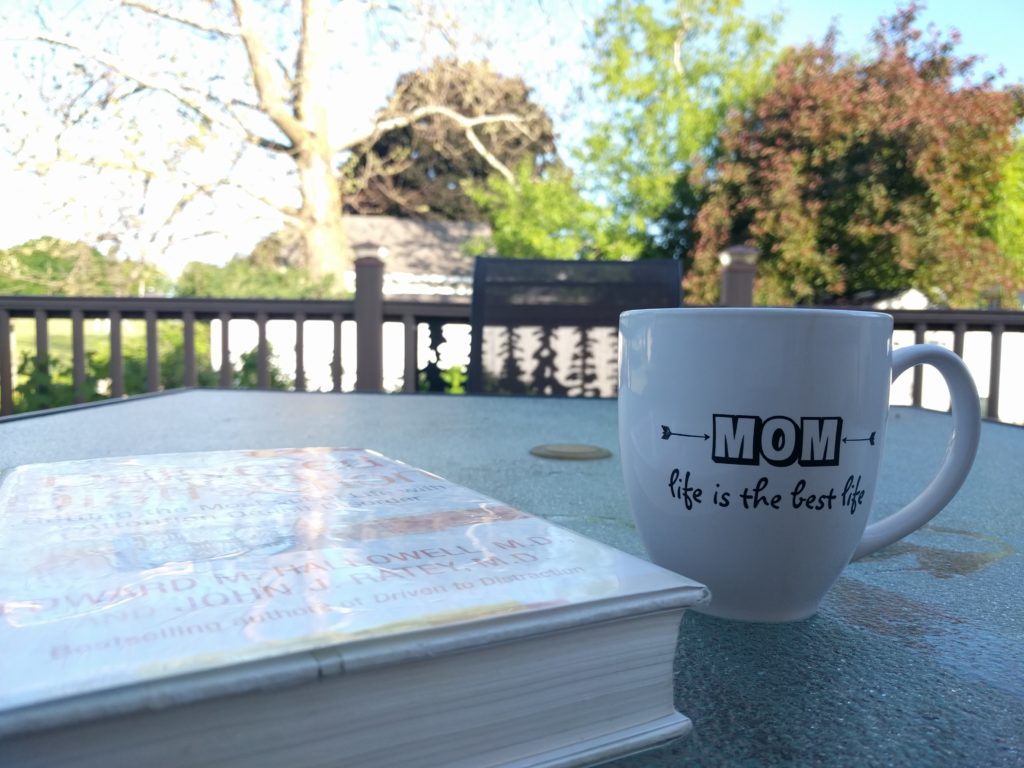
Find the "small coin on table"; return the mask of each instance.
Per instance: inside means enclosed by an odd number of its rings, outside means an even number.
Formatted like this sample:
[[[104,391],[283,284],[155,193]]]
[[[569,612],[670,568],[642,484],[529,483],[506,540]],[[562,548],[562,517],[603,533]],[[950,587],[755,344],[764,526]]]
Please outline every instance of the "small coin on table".
[[[602,447],[582,444],[545,444],[530,448],[530,454],[544,458],[572,460],[587,460],[607,458],[612,455],[610,451]]]

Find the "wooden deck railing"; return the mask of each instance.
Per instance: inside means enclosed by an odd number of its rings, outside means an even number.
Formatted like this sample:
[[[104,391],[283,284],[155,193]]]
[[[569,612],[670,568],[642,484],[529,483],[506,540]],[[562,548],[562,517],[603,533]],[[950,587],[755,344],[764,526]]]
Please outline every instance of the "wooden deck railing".
[[[915,343],[924,343],[927,331],[948,331],[953,333],[953,351],[963,358],[965,337],[968,332],[987,332],[990,337],[989,378],[990,385],[985,414],[988,418],[999,419],[1000,391],[1003,356],[1002,350],[1004,333],[1024,333],[1024,312],[995,310],[893,310],[888,312],[893,316],[895,330],[914,331]],[[919,366],[913,370],[912,400],[916,406],[922,403],[923,369]],[[1016,392],[1024,392],[1024,381],[1018,381],[1015,386]]]
[[[146,391],[159,391],[161,379],[158,339],[160,321],[181,320],[184,363],[183,386],[197,386],[196,331],[197,324],[217,320],[221,322],[220,338],[210,340],[220,348],[219,386],[231,387],[234,379],[228,330],[231,320],[252,320],[257,324],[257,387],[270,387],[270,352],[267,337],[267,323],[272,320],[289,320],[295,323],[295,350],[294,389],[306,390],[307,373],[304,369],[304,328],[306,321],[330,321],[333,327],[331,378],[333,391],[342,390],[342,322],[358,319],[354,301],[225,299],[85,298],[22,296],[0,296],[0,416],[14,413],[14,363],[11,344],[12,321],[21,317],[34,320],[36,337],[34,358],[44,364],[50,359],[49,320],[65,318],[71,320],[72,382],[77,403],[88,398],[83,389],[86,379],[85,321],[93,319],[109,319],[110,395],[117,398],[126,394],[122,345],[122,320],[142,320],[145,324]],[[418,378],[417,358],[419,324],[436,325],[451,322],[468,324],[469,304],[438,301],[382,301],[379,322],[402,322],[405,328],[404,391],[416,391]],[[357,321],[356,346],[373,351],[369,359],[361,355],[359,363],[364,365],[362,378],[357,370],[356,389],[380,389],[380,331],[376,335],[377,348],[360,340],[374,323]],[[376,384],[371,374],[368,387],[366,372],[377,366]]]
[[[232,320],[252,320],[257,326],[257,387],[270,387],[270,355],[266,328],[270,320],[289,320],[295,324],[295,354],[294,388],[305,391],[308,373],[304,370],[304,323],[315,320],[329,321],[334,326],[331,362],[332,390],[342,391],[342,322],[355,320],[358,356],[355,389],[380,391],[382,359],[381,328],[384,322],[401,322],[404,327],[403,391],[416,392],[422,371],[417,366],[420,326],[426,323],[435,359],[424,368],[430,381],[439,382],[437,346],[443,341],[440,330],[445,323],[469,324],[469,303],[438,300],[392,301],[379,296],[379,281],[368,283],[376,286],[375,301],[135,298],[86,298],[23,296],[0,297],[0,416],[14,413],[14,381],[11,341],[12,320],[29,317],[36,324],[35,358],[45,364],[50,355],[48,320],[67,317],[71,321],[72,379],[77,400],[83,400],[82,386],[86,380],[85,320],[98,318],[109,319],[110,395],[116,398],[125,394],[121,323],[126,320],[142,320],[145,324],[146,391],[159,391],[161,378],[158,339],[160,321],[175,320],[182,322],[184,386],[197,386],[196,325],[221,320],[220,338],[210,342],[220,344],[219,386],[232,387],[233,374],[227,329]],[[1024,333],[1024,312],[1005,311],[901,310],[891,312],[897,330],[912,331],[916,342],[923,342],[928,331],[947,331],[953,334],[953,349],[962,356],[966,333],[978,331],[990,334],[989,390],[985,414],[990,418],[999,419],[1003,340],[1006,333]],[[915,405],[922,403],[923,376],[920,367],[915,370],[911,396]],[[1012,385],[1016,391],[1024,391],[1023,380]]]
[[[266,323],[273,319],[293,319],[296,323],[297,368],[295,372],[296,389],[305,389],[305,376],[302,367],[303,321],[307,319],[331,320],[336,328],[333,371],[335,388],[340,390],[340,330],[342,321],[354,317],[353,302],[265,300],[38,297],[0,297],[0,393],[4,413],[10,413],[11,367],[10,329],[12,319],[34,317],[36,337],[36,359],[45,362],[50,356],[48,320],[70,317],[72,336],[72,370],[74,389],[79,390],[85,381],[85,321],[91,319],[109,319],[111,396],[125,395],[122,348],[122,321],[135,319],[144,321],[146,330],[146,374],[147,392],[160,389],[160,360],[158,352],[158,322],[162,320],[181,320],[183,325],[184,386],[196,386],[195,325],[200,322],[248,319],[256,322],[258,330],[258,377],[260,386],[268,386],[269,358],[266,335]],[[231,386],[233,376],[226,333],[221,333],[220,386]]]

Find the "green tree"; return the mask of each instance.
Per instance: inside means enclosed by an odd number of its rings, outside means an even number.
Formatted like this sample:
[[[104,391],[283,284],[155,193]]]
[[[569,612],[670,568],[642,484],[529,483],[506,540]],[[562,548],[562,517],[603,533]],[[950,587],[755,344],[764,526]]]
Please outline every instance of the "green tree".
[[[426,121],[441,120],[477,148],[485,146],[480,135],[499,123],[529,125],[526,116],[515,113],[465,113],[428,99],[405,102],[402,110],[387,109],[361,130],[352,131],[348,115],[366,86],[365,68],[392,49],[408,52],[454,47],[465,31],[457,28],[458,16],[446,2],[382,3],[340,3],[327,0],[208,0],[204,2],[147,2],[140,0],[75,3],[35,0],[0,4],[0,23],[13,40],[13,61],[23,81],[11,89],[12,100],[0,129],[17,146],[20,165],[44,174],[57,165],[86,167],[131,189],[120,225],[127,233],[146,221],[157,220],[159,230],[180,215],[179,226],[219,226],[219,217],[208,212],[224,205],[223,190],[242,191],[292,224],[303,241],[304,265],[315,280],[331,274],[340,279],[354,258],[342,218],[343,202],[337,180],[337,157],[387,134]],[[277,178],[281,194],[264,194],[268,174]],[[264,172],[234,173],[259,161]],[[49,134],[39,137],[41,111]],[[161,131],[158,141],[145,139],[156,129]]]
[[[593,124],[581,156],[589,192],[598,193],[609,203],[610,227],[652,256],[688,257],[693,246],[692,223],[703,197],[704,180],[689,174],[696,161],[713,157],[721,127],[729,111],[746,107],[767,88],[774,59],[777,17],[761,20],[743,15],[742,0],[677,0],[657,7],[644,0],[612,0],[595,26],[594,90],[604,107],[602,120]]]
[[[24,412],[53,407],[70,405],[76,402],[71,366],[57,357],[48,357],[45,365],[40,365],[36,357],[27,352],[21,354],[17,370],[17,382],[13,392],[15,412]],[[85,400],[95,400],[101,398],[96,392],[97,377],[95,358],[90,354],[86,368],[86,378],[80,393]]]
[[[185,267],[176,284],[176,293],[181,296],[240,298],[324,298],[335,294],[335,283],[332,275],[315,278],[303,267],[290,265],[285,259],[269,256],[276,248],[280,251],[280,240],[275,234],[258,246],[251,256],[236,256],[223,266],[219,266],[198,262],[191,262]]]
[[[76,400],[71,367],[67,360],[50,356],[45,366],[40,366],[35,356],[25,351],[21,357],[18,368],[18,383],[14,390],[15,411],[22,412],[73,404]],[[184,386],[184,347],[182,334],[164,331],[158,334],[158,355],[160,363],[160,389],[172,389]],[[147,389],[146,343],[144,338],[133,336],[124,339],[122,371],[124,391],[129,395],[145,393]],[[88,401],[101,399],[106,395],[100,394],[102,381],[109,392],[110,367],[110,349],[107,347],[87,352],[85,380],[79,394],[81,399]],[[209,323],[197,323],[194,327],[195,361],[198,387],[213,387],[219,384],[219,373],[210,364],[211,336]],[[253,389],[258,386],[258,351],[254,349],[241,354],[240,364],[232,372],[232,386]],[[268,363],[268,381],[271,389],[291,389],[294,385],[294,379],[278,367],[272,359],[273,349],[268,348],[271,359]]]
[[[1003,162],[1000,171],[1000,181],[996,191],[995,217],[993,224],[993,236],[1000,251],[1017,266],[1019,279],[1024,281],[1024,136],[1018,136],[1013,150]]]
[[[464,187],[468,195],[487,215],[492,231],[490,242],[471,245],[471,252],[478,254],[490,249],[507,258],[573,259],[578,258],[627,259],[637,257],[641,252],[636,242],[624,237],[610,224],[612,217],[608,208],[586,200],[581,194],[574,176],[569,169],[561,165],[551,166],[538,176],[528,162],[517,166],[515,182],[510,182],[502,176],[493,175],[483,184],[465,183]]]
[[[53,237],[43,237],[0,251],[0,294],[22,295],[105,296],[137,295],[144,293],[164,292],[170,288],[170,281],[153,265],[119,259],[114,254],[106,255],[85,243],[64,241]]]
[[[415,111],[420,104],[436,104],[435,113],[399,128],[374,134],[353,150],[342,168],[342,191],[347,213],[420,217],[459,220],[482,220],[481,209],[464,193],[461,184],[467,180],[483,181],[495,173],[512,182],[512,169],[525,160],[538,170],[556,160],[553,124],[543,108],[531,100],[530,90],[521,78],[501,76],[486,62],[461,62],[455,59],[437,59],[428,67],[401,75],[378,120],[383,122]],[[475,131],[468,131],[439,110],[447,110],[478,121]],[[488,115],[517,116],[491,119]]]
[[[244,388],[258,388],[258,349],[253,349],[240,355],[240,366],[234,371],[233,382],[234,386]],[[268,356],[272,357],[268,362],[268,387],[277,390],[286,390],[294,387],[294,378],[287,375],[272,361],[273,352],[272,347],[268,343]]]
[[[974,59],[955,56],[956,36],[924,35],[915,25],[917,9],[910,7],[883,21],[874,35],[874,54],[864,59],[836,52],[834,32],[820,45],[808,45],[787,55],[776,68],[773,87],[748,111],[735,114],[721,136],[721,160],[713,167],[711,191],[696,223],[700,240],[687,282],[688,294],[699,301],[714,302],[717,293],[718,251],[727,243],[749,241],[761,251],[756,300],[771,304],[813,301],[872,289],[893,290],[915,287],[955,306],[975,306],[982,292],[996,285],[1012,289],[1011,269],[989,235],[999,170],[1010,149],[1011,131],[1018,118],[1013,95],[995,89],[991,80],[971,81]]]

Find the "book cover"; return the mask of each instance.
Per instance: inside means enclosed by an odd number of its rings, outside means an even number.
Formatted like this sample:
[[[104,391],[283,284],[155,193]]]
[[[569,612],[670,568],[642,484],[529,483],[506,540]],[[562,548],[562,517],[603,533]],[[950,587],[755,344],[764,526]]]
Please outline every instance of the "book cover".
[[[613,612],[633,597],[664,608],[690,605],[707,597],[703,586],[421,470],[364,449],[307,448],[170,454],[23,466],[7,473],[0,492],[0,733],[52,726],[70,710],[47,706],[74,697],[101,696],[106,692],[135,692],[107,705],[111,710],[165,705],[150,694],[157,682],[185,678],[201,681],[187,687],[190,697],[217,694],[216,671],[249,664],[315,657],[322,673],[343,672],[354,665],[395,662],[403,654],[424,653],[422,642],[393,646],[388,659],[372,652],[384,640],[398,638],[458,637],[461,644],[494,642],[506,617],[557,616],[567,608]]]

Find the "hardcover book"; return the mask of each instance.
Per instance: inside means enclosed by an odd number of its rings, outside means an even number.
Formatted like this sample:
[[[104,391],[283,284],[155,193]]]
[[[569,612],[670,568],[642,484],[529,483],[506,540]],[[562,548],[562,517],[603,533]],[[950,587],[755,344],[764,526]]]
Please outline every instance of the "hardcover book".
[[[691,725],[674,707],[672,671],[682,610],[708,597],[701,585],[416,468],[363,449],[310,448],[170,454],[23,466],[6,474],[0,492],[0,762],[12,766],[255,766],[574,765],[600,762],[684,735]]]

